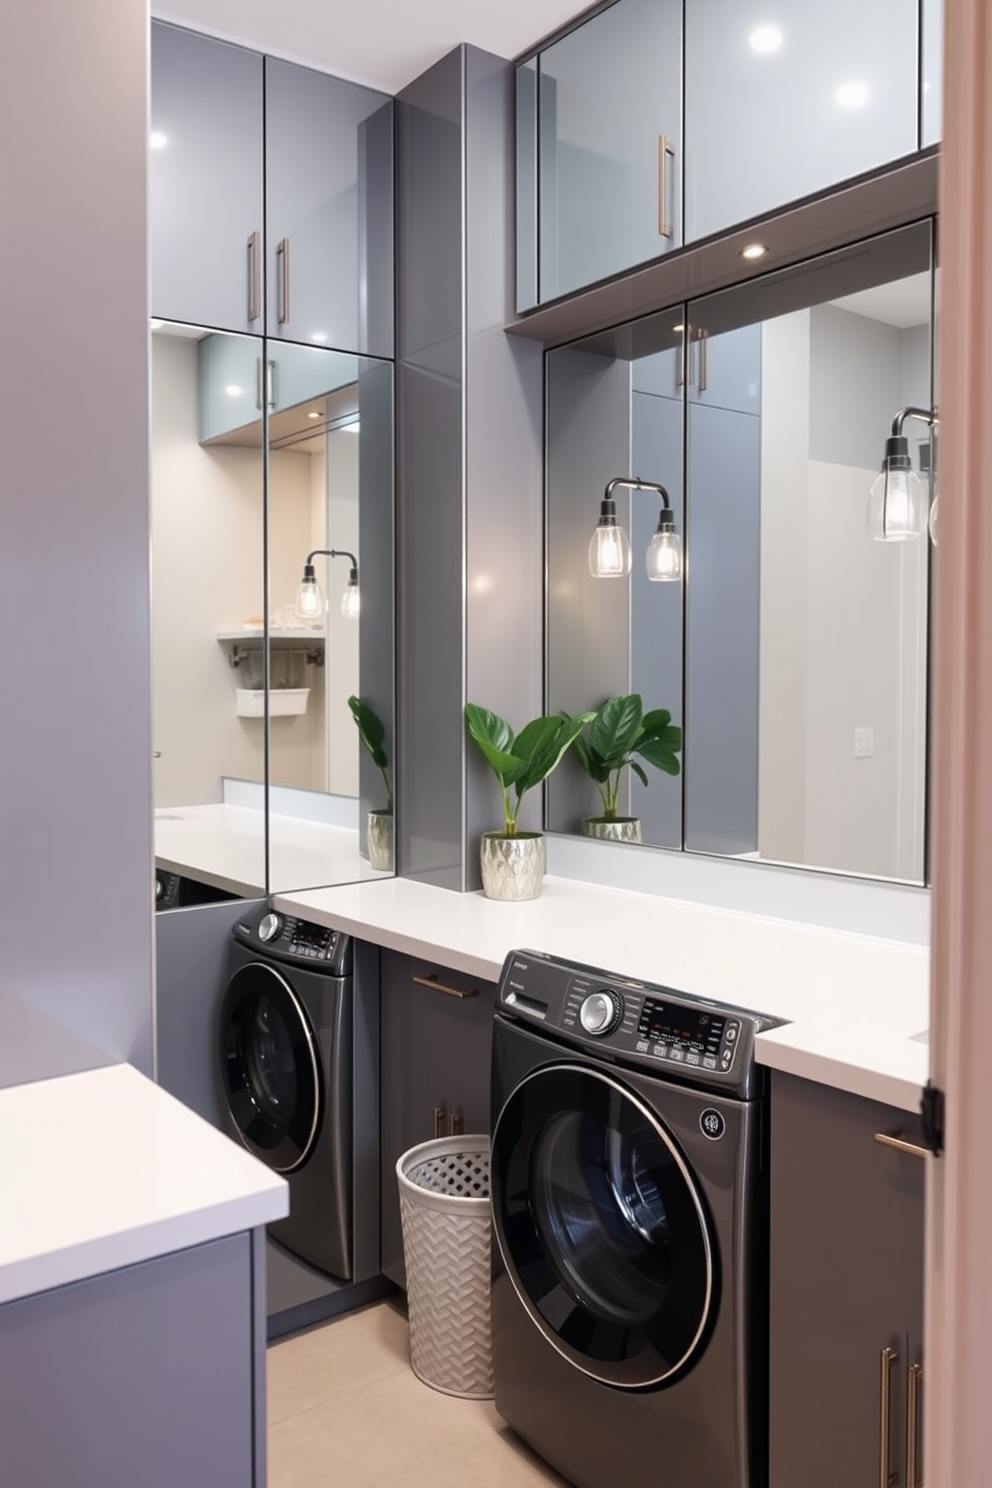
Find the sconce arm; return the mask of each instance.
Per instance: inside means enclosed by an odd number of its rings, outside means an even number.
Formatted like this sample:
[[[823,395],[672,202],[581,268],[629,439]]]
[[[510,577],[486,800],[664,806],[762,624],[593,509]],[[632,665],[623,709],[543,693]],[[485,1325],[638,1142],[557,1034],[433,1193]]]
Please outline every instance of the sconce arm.
[[[306,565],[312,568],[314,556],[323,555],[333,558],[340,556],[348,559],[353,569],[357,572],[358,565],[357,560],[354,555],[346,550],[337,550],[320,549],[311,551],[306,560]]]
[[[651,491],[659,495],[666,510],[671,510],[671,503],[669,494],[663,485],[635,478],[631,479],[620,477],[611,479],[605,489],[604,500],[612,502],[614,488],[621,487],[632,490],[644,490]]]
[[[896,438],[902,436],[902,424],[908,418],[914,418],[926,423],[933,428],[939,422],[936,408],[928,410],[911,406],[899,411],[893,418],[891,430],[891,437]]]

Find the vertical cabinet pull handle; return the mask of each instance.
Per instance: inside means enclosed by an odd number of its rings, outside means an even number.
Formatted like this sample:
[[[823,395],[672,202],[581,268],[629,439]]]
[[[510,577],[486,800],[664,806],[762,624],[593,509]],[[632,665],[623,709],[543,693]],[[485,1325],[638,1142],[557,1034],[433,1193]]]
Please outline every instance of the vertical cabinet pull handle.
[[[450,1124],[450,1135],[455,1136],[462,1135],[464,1131],[464,1121],[463,1112],[459,1106],[452,1114]]]
[[[668,161],[670,156],[674,161],[675,153],[674,147],[666,135],[660,135],[658,141],[658,232],[663,238],[672,239],[674,235],[674,228],[668,213],[669,180]]]
[[[247,239],[248,322],[258,319],[261,309],[261,279],[260,236],[258,231],[253,231]]]
[[[695,332],[695,338],[699,345],[699,374],[698,389],[700,393],[705,392],[708,388],[708,331],[701,328]]]
[[[263,404],[262,401],[262,357],[255,357],[255,406],[257,411],[261,412]]]
[[[435,1107],[433,1111],[433,1135],[434,1139],[439,1139],[445,1135],[445,1128],[447,1121],[447,1112],[443,1106],[439,1107]]]
[[[908,1373],[907,1404],[906,1488],[922,1488],[922,1482],[919,1475],[919,1437],[920,1397],[923,1373],[922,1364],[916,1363],[911,1366]]]
[[[897,1480],[897,1474],[890,1468],[890,1426],[892,1370],[898,1356],[895,1350],[885,1347],[880,1352],[879,1415],[879,1461],[878,1488],[892,1488]]]
[[[287,324],[290,319],[290,245],[288,237],[284,237],[277,245],[276,253],[279,269],[279,296],[278,319],[279,324]]]

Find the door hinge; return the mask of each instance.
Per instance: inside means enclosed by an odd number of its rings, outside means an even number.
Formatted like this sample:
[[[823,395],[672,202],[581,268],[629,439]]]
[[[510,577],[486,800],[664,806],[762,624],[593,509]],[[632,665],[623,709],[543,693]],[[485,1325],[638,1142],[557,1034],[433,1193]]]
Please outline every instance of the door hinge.
[[[939,1156],[943,1150],[944,1142],[944,1113],[945,1101],[944,1092],[928,1080],[924,1088],[920,1106],[923,1143],[935,1156]]]

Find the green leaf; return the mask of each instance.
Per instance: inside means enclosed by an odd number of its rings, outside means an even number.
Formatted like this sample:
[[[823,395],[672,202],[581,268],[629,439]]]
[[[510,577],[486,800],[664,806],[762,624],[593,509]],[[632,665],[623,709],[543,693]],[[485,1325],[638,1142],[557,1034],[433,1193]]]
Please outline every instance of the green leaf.
[[[649,784],[647,775],[643,769],[633,758],[629,763],[631,768],[645,787]]]
[[[382,722],[372,708],[354,695],[350,695],[347,701],[359,731],[361,742],[368,752],[379,769],[384,771],[388,766],[388,758],[384,748],[385,730]]]
[[[585,713],[573,718],[556,717],[553,721],[556,725],[554,732],[542,746],[533,753],[516,782],[516,791],[518,799],[527,791],[545,779],[557,766],[566,751],[593,717],[593,713]]]
[[[677,776],[680,772],[680,764],[675,754],[669,746],[660,740],[654,739],[645,741],[637,747],[636,752],[649,763],[655,767],[672,776]]]
[[[640,695],[636,694],[608,698],[598,712],[590,729],[590,747],[593,753],[600,756],[603,762],[612,761],[614,769],[632,747],[640,734],[642,719],[642,701]]]
[[[464,711],[466,720],[471,736],[480,747],[484,742],[498,750],[508,753],[512,751],[514,740],[514,734],[509,724],[497,714],[472,703],[466,703]]]
[[[548,748],[557,736],[564,721],[560,716],[537,717],[526,725],[516,737],[512,751],[521,759],[528,762]]]
[[[655,709],[645,714],[642,721],[642,738],[657,737],[671,724],[671,713],[665,709]]]

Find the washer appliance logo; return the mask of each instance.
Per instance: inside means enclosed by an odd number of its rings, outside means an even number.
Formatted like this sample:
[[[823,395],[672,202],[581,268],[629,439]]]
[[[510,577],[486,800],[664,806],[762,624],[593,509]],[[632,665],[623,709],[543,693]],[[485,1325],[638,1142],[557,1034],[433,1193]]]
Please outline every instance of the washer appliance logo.
[[[699,1122],[700,1128],[704,1136],[711,1140],[719,1140],[725,1133],[725,1121],[722,1115],[712,1108],[708,1108],[700,1115]]]

